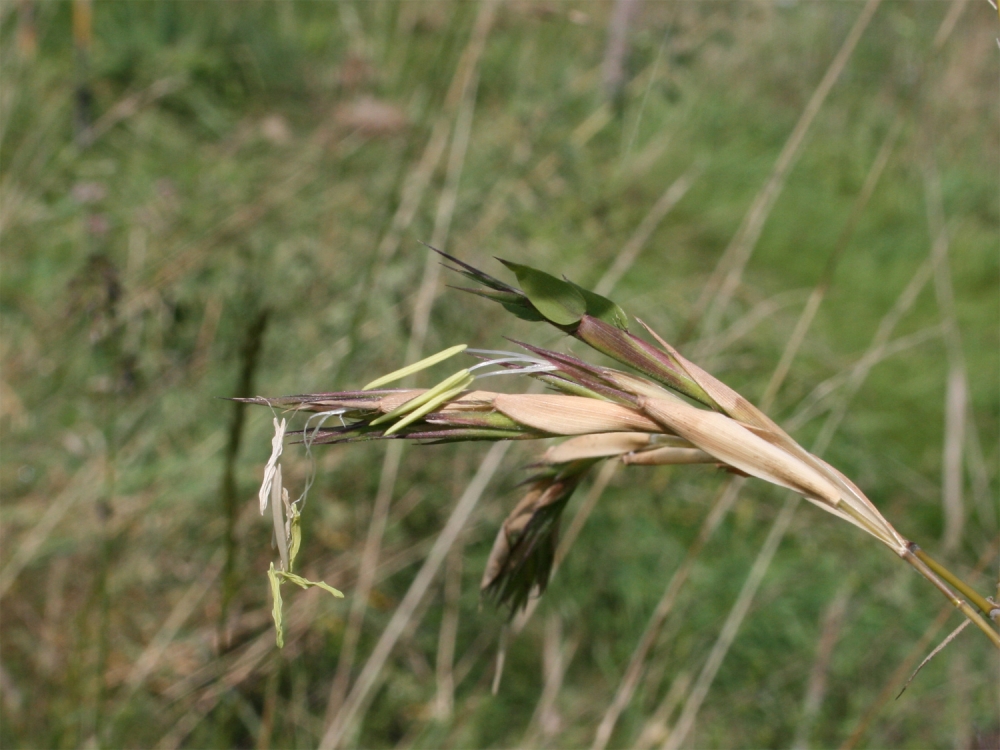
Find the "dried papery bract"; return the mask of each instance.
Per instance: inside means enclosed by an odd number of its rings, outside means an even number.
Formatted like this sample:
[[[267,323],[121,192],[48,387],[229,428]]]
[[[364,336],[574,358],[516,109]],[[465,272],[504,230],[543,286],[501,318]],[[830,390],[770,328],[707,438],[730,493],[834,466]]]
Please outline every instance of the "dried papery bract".
[[[283,440],[286,430],[286,419],[278,421],[276,417],[273,421],[275,432],[272,441],[272,453],[266,465],[263,483],[259,492],[261,515],[265,511],[269,499],[272,509],[274,540],[279,552],[280,568],[276,569],[274,563],[270,564],[267,574],[273,602],[272,617],[275,624],[275,635],[278,648],[283,648],[283,602],[280,591],[281,584],[287,581],[295,584],[302,588],[319,587],[338,598],[343,598],[343,593],[322,581],[314,582],[293,573],[293,566],[301,544],[301,518],[298,505],[290,501],[288,490],[283,485],[281,465],[278,460],[282,453]]]
[[[262,516],[267,507],[269,497],[277,468],[277,462],[283,450],[283,441],[287,423],[283,418],[280,423],[275,417],[273,421],[275,433],[272,439],[272,452],[265,467],[264,478],[259,493],[260,512]]]
[[[481,584],[481,589],[486,596],[510,608],[511,612],[515,612],[524,606],[532,594],[540,595],[544,591],[550,576],[557,546],[561,513],[576,487],[596,461],[591,459],[572,462],[534,477],[530,482],[528,491],[503,523],[491,550]]]
[[[247,401],[300,411],[338,414],[342,426],[310,431],[309,445],[387,439],[409,439],[427,442],[569,438],[545,451],[525,494],[498,531],[482,582],[482,593],[515,612],[546,587],[551,573],[561,514],[575,489],[598,461],[615,459],[629,465],[712,464],[792,490],[829,513],[869,533],[904,559],[941,591],[1000,648],[1000,635],[983,617],[996,607],[898,533],[857,486],[828,463],[805,449],[747,399],[686,358],[642,323],[655,345],[629,332],[629,318],[617,304],[570,282],[520,264],[504,261],[522,288],[510,285],[442,252],[458,272],[484,287],[466,290],[495,302],[524,320],[546,322],[629,369],[595,365],[570,355],[521,343],[529,355],[483,350],[467,350],[483,362],[455,372],[429,389],[381,390],[376,388],[420,372],[466,350],[465,345],[454,346],[368,384],[365,389]],[[474,389],[475,380],[499,374],[519,374],[539,380],[555,392],[513,394]],[[276,437],[265,478],[273,477],[285,425],[275,421]]]

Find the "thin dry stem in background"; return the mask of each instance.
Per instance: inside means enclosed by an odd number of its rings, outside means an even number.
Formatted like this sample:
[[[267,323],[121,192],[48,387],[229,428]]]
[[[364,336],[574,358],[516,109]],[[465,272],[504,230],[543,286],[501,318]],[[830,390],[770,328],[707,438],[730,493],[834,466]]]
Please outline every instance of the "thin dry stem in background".
[[[973,411],[973,406],[970,398],[966,420],[967,430],[966,443],[967,449],[966,453],[973,497],[976,504],[976,511],[982,524],[988,529],[996,529],[997,523],[997,512],[994,504],[991,499],[988,470],[980,441],[976,415]]]
[[[88,145],[92,145],[99,138],[118,124],[134,116],[142,110],[154,104],[159,100],[177,92],[187,84],[187,80],[181,76],[172,76],[159,79],[143,90],[124,97],[111,107],[90,126],[87,131]]]
[[[566,642],[563,637],[562,617],[553,611],[547,616],[543,649],[543,689],[521,744],[524,748],[536,745],[539,738],[549,739],[559,734],[563,727],[563,722],[556,708],[556,700],[561,689],[566,672],[581,641],[579,631]]]
[[[935,291],[941,316],[948,360],[948,373],[945,394],[945,423],[942,468],[942,505],[944,520],[942,549],[945,554],[953,553],[961,543],[966,516],[963,498],[964,451],[966,434],[965,420],[968,408],[968,388],[965,360],[955,306],[949,259],[949,239],[945,221],[940,179],[932,158],[928,156],[925,178],[925,189],[929,234],[935,249],[933,254]]]
[[[840,636],[851,595],[856,584],[849,578],[841,587],[824,611],[816,653],[816,657],[809,675],[805,697],[792,746],[793,750],[807,750],[810,744],[809,737],[825,696],[832,654]]]
[[[126,694],[118,699],[123,711],[130,698],[143,684],[161,659],[181,628],[188,620],[197,606],[215,583],[223,569],[224,553],[220,548],[211,558],[198,578],[193,581],[183,596],[179,599],[162,625],[134,664],[126,680],[127,690]]]
[[[459,540],[449,553],[446,565],[443,598],[444,608],[438,642],[435,676],[437,684],[437,691],[434,706],[434,717],[439,720],[449,720],[454,710],[454,693],[456,681],[454,671],[454,660],[459,618],[459,602],[461,594],[463,546]]]
[[[680,671],[671,683],[663,699],[643,726],[635,745],[635,750],[648,750],[656,745],[661,744],[668,736],[668,724],[674,711],[680,703],[689,688],[691,677],[690,673],[686,671]]]
[[[843,389],[816,439],[816,443],[825,447],[829,445],[835,432],[847,414],[851,401],[867,378],[873,366],[883,359],[890,345],[892,333],[901,320],[912,308],[918,296],[931,278],[933,267],[933,259],[929,259],[923,261],[888,313],[881,320],[872,341],[864,354],[851,369]]]
[[[763,545],[715,643],[677,722],[664,746],[664,750],[677,750],[690,731],[711,684],[749,608],[766,571],[799,505],[799,497],[789,497],[775,520]],[[813,447],[813,452],[820,455],[824,452],[846,413],[848,403],[861,386],[875,364],[881,357],[896,326],[913,305],[919,292],[929,279],[931,264],[929,260],[923,262],[890,311],[883,317],[867,350],[852,371],[848,387],[826,420]]]
[[[874,719],[881,713],[888,701],[896,695],[904,682],[912,672],[915,666],[955,610],[950,604],[945,604],[936,617],[928,626],[919,640],[915,643],[906,657],[892,673],[886,681],[882,689],[862,717],[853,731],[838,750],[852,750],[865,735]],[[998,543],[995,539],[979,558],[973,572],[983,571],[998,552]]]
[[[725,483],[713,502],[695,540],[689,547],[683,559],[671,577],[634,650],[614,696],[597,728],[590,750],[603,750],[609,742],[620,715],[630,703],[644,671],[648,657],[656,642],[681,590],[686,583],[695,563],[703,548],[732,508],[745,482],[744,477],[732,477]],[[674,704],[680,700],[687,689],[687,683],[683,688],[677,687],[684,692],[672,698],[670,710],[666,714],[672,713]],[[668,716],[664,716],[663,721],[667,721]]]
[[[403,631],[426,593],[452,545],[461,532],[490,480],[510,447],[510,443],[497,443],[492,446],[480,465],[479,469],[455,507],[445,527],[439,535],[419,572],[382,633],[376,645],[339,712],[326,728],[319,746],[323,750],[330,750],[340,745],[353,728],[353,724],[366,706],[379,679],[383,667]]]
[[[668,583],[632,656],[617,690],[598,727],[591,750],[603,750],[609,741],[618,719],[630,702],[643,672],[646,660],[658,637],[663,625],[701,550],[733,506],[742,488],[743,479],[733,478],[724,487],[706,517],[696,539]],[[838,263],[854,235],[861,214],[873,194],[901,130],[903,119],[898,113],[874,160],[850,215],[828,259],[819,281],[811,293],[787,343],[761,399],[761,410],[768,412],[786,378],[828,289]]]
[[[842,72],[879,5],[882,0],[868,0],[806,106],[777,159],[769,178],[751,205],[739,229],[720,259],[692,310],[686,328],[681,337],[681,343],[691,336],[705,315],[704,329],[709,335],[716,330],[748,263],[768,217],[784,186],[788,174],[796,161],[807,133],[830,91]]]
[[[327,716],[332,717],[342,704],[347,691],[356,650],[374,579],[375,571],[388,518],[390,503],[399,469],[404,446],[400,441],[387,446],[367,534],[359,565],[358,581],[352,593],[351,607],[338,659],[338,665],[331,687],[326,710]]]
[[[485,202],[479,220],[459,245],[463,248],[475,249],[481,247],[498,228],[509,213],[509,198],[513,195],[524,195],[533,193],[532,184],[549,182],[555,173],[560,161],[560,150],[554,150],[539,159],[523,178],[502,179],[496,183]],[[581,149],[599,132],[612,121],[612,112],[607,103],[602,103],[572,130],[567,140],[577,149]],[[668,134],[652,144],[646,153],[638,155],[625,170],[629,174],[640,174],[660,156],[670,141]],[[650,78],[656,69],[655,63],[634,77],[627,87],[635,86],[645,78]],[[611,291],[603,277],[594,288],[601,294]],[[633,239],[640,233],[638,228],[633,234]],[[608,291],[599,292],[602,288]]]
[[[817,312],[830,287],[835,269],[854,236],[860,218],[874,193],[896,144],[905,122],[901,109],[897,114],[868,172],[861,190],[852,208],[851,215],[843,227],[818,284],[813,289],[765,390],[761,398],[761,409],[767,411],[773,403],[810,328]]]
[[[789,526],[800,503],[799,496],[790,496],[786,500],[774,522],[756,559],[708,657],[689,694],[680,715],[663,745],[663,750],[678,750],[693,727],[695,719],[729,648],[735,638],[776,550]]]
[[[352,606],[326,711],[326,724],[332,722],[344,701],[373,579],[401,461],[403,443],[389,444],[384,462],[368,535],[361,561],[359,583],[352,599]],[[446,183],[439,201],[433,234],[435,246],[444,247],[447,241],[471,130],[478,79],[476,71],[494,17],[494,4],[487,2],[482,5],[465,52],[460,60],[448,99],[458,96],[460,100],[446,176]],[[420,359],[427,332],[431,309],[437,287],[440,267],[432,253],[428,253],[422,281],[415,304],[406,356],[406,362]],[[400,219],[406,219],[406,226],[413,219],[419,200],[414,200],[412,210]],[[379,258],[389,259],[383,252],[395,249],[385,244],[379,250]],[[398,245],[404,224],[393,237],[393,242]],[[425,188],[430,177],[429,173],[418,182]]]
[[[910,350],[941,336],[942,332],[940,325],[934,325],[888,341],[870,356],[861,358],[848,367],[839,371],[816,386],[811,393],[802,400],[793,413],[785,422],[788,431],[795,431],[812,421],[819,414],[838,408],[840,394],[843,389],[854,389],[853,383],[860,370],[869,369],[876,363],[883,361]]]
[[[927,664],[954,640],[967,626],[971,624],[971,621],[966,619],[957,627],[937,646],[933,649],[917,667],[904,685],[896,699],[898,699],[921,670]],[[958,743],[957,746],[964,747],[964,743]]]
[[[612,99],[618,96],[624,80],[625,69],[629,48],[629,28],[639,8],[639,0],[615,0],[613,10],[609,18],[608,35],[608,41],[603,63],[603,75],[605,94]]]
[[[59,523],[74,506],[81,501],[88,505],[94,502],[101,492],[100,478],[105,474],[104,466],[105,460],[103,456],[97,456],[80,469],[63,490],[47,508],[43,515],[23,540],[11,558],[0,572],[0,599],[6,593],[22,571],[35,557],[38,551]]]
[[[705,166],[703,162],[696,162],[669,186],[643,219],[616,257],[612,264],[595,286],[594,290],[597,294],[606,295],[615,287],[624,275],[634,264],[636,259],[666,215],[677,205],[704,170]]]

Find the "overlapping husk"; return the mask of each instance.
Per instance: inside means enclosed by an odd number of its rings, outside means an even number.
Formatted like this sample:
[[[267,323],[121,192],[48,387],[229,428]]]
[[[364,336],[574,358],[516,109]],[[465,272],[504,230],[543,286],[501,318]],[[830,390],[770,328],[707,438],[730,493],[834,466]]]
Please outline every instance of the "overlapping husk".
[[[654,433],[663,432],[663,428],[648,416],[627,407],[604,401],[576,396],[549,394],[497,394],[493,403],[497,410],[523,425],[554,434],[568,436],[596,433],[630,431]]]
[[[504,522],[496,537],[488,559],[481,583],[481,591],[499,604],[506,605],[512,614],[525,605],[533,592],[540,594],[548,583],[558,542],[559,521],[563,510],[573,492],[595,462],[591,460],[572,462],[556,472],[543,474],[530,483],[528,491]]]

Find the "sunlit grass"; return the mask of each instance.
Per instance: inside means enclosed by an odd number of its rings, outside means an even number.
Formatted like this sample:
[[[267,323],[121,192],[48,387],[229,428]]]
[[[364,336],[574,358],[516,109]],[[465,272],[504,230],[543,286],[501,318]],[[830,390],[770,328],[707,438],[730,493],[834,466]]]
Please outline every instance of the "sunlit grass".
[[[181,76],[182,86],[118,122],[85,151],[73,147],[70,4],[38,3],[39,54],[17,61],[17,5],[2,7],[3,86],[0,205],[3,218],[2,563],[4,567],[66,491],[68,508],[2,597],[2,735],[7,745],[34,746],[154,745],[192,715],[250,643],[269,641],[263,659],[177,741],[192,746],[317,744],[385,450],[375,446],[316,449],[317,479],[306,508],[303,575],[343,589],[347,602],[322,599],[293,625],[283,657],[275,654],[265,573],[272,554],[254,505],[271,428],[269,413],[250,413],[234,470],[241,504],[230,654],[219,657],[220,580],[212,578],[143,683],[128,687],[131,669],[174,610],[208,573],[227,528],[219,495],[232,405],[214,397],[234,395],[249,323],[264,307],[271,311],[254,383],[255,393],[299,393],[360,386],[403,363],[413,306],[445,170],[437,170],[391,264],[372,279],[372,257],[433,127],[476,12],[471,4],[409,3],[320,4],[103,3],[97,0],[90,72],[97,116],[166,77]],[[699,157],[705,170],[654,233],[613,297],[672,341],[854,17],[855,5],[648,4],[636,33],[623,105],[582,145],[571,134],[601,106],[600,71],[609,6],[524,3],[503,7],[487,42],[448,251],[484,266],[491,254],[563,271],[586,286],[597,281],[662,192]],[[952,562],[966,573],[996,537],[997,391],[997,119],[990,10],[970,3],[943,52],[928,52],[945,7],[915,2],[882,6],[821,113],[769,221],[725,325],[737,322],[760,301],[814,284],[896,110],[904,110],[907,126],[772,413],[780,424],[819,383],[851,366],[929,249],[922,160],[933,153],[942,178],[952,272],[983,470],[967,445],[966,535]],[[442,612],[439,584],[424,620],[392,658],[363,728],[362,746],[388,746],[409,735],[416,745],[509,746],[520,743],[541,693],[546,622],[559,615],[564,639],[581,638],[556,705],[564,720],[554,746],[587,746],[662,589],[691,543],[722,480],[714,471],[631,471],[612,480],[525,632],[510,643],[500,694],[488,694],[501,615],[479,606],[476,585],[529,453],[515,446],[466,533],[456,659],[485,631],[489,639],[457,692],[451,723],[428,723]],[[853,529],[797,519],[698,717],[697,745],[791,744],[826,607],[841,586],[845,558],[860,577],[831,661],[827,694],[811,738],[817,747],[842,743],[933,618],[937,596],[887,554],[860,545]],[[930,542],[941,537],[940,473],[946,356],[941,338],[932,337],[874,367],[826,457],[853,478],[906,536]],[[650,659],[651,668],[611,742],[632,745],[680,671],[696,674],[778,509],[775,493],[749,490],[706,547]],[[485,449],[445,446],[405,451],[358,655],[366,659],[426,553]],[[987,650],[970,632],[962,635],[870,728],[870,745],[949,744],[957,733],[997,727]],[[762,393],[802,305],[783,306],[705,365],[753,401]],[[503,333],[528,340],[529,324],[499,327],[486,303],[449,292],[433,306],[426,353],[462,340],[504,349]],[[338,124],[336,107],[366,93],[400,107],[410,125],[394,134],[364,135]],[[939,310],[929,285],[894,335],[903,336],[939,324]],[[303,485],[309,462],[289,449],[284,468],[288,484]],[[105,255],[114,274],[87,274],[89,255]],[[927,62],[925,90],[912,90],[912,65]],[[820,428],[817,418],[793,435],[806,446]],[[346,75],[354,55],[368,61],[357,76]]]

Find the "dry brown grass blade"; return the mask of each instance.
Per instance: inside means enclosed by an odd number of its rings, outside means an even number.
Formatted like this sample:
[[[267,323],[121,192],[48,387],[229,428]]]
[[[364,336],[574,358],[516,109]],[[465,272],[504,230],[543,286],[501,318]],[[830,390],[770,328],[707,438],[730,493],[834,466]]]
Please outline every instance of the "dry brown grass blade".
[[[949,238],[945,220],[940,178],[932,158],[928,156],[924,179],[929,233],[934,245],[934,286],[941,316],[948,362],[947,385],[945,391],[945,423],[942,468],[942,507],[944,519],[942,549],[946,555],[955,551],[961,542],[964,528],[965,512],[963,497],[964,455],[966,432],[965,422],[968,406],[968,380],[961,335],[956,312],[949,260]]]
[[[697,537],[691,544],[667,585],[632,655],[612,701],[607,708],[595,734],[591,750],[605,750],[620,716],[630,703],[643,673],[646,661],[658,638],[663,626],[701,551],[733,506],[746,479],[742,477],[733,477],[726,482],[714,501],[700,529]],[[664,709],[663,723],[667,721],[681,695],[678,695],[669,702],[669,710]],[[689,679],[676,688],[683,693],[687,691]]]
[[[546,623],[543,652],[543,687],[540,697],[521,743],[522,748],[535,745],[539,739],[548,739],[558,734],[563,726],[563,722],[556,708],[556,700],[561,689],[566,672],[581,641],[579,632],[566,641],[563,637],[562,618],[556,613],[549,613]]]
[[[691,674],[683,670],[675,677],[663,699],[643,727],[635,744],[635,750],[648,750],[666,739],[668,731],[668,723],[674,711],[687,691],[690,684]]]
[[[76,504],[82,500],[89,503],[96,499],[103,490],[102,481],[105,472],[103,455],[93,459],[78,471],[58,496],[51,502],[43,515],[35,525],[23,538],[17,549],[0,572],[0,597],[6,594],[22,571],[31,561],[57,525]]]
[[[608,294],[632,266],[653,233],[670,211],[677,205],[704,170],[704,163],[696,162],[671,184],[645,216],[616,257],[612,264],[594,287],[596,293],[602,295]]]
[[[830,663],[834,648],[839,639],[851,594],[855,583],[849,579],[840,588],[834,598],[827,606],[824,612],[815,660],[811,669],[802,710],[796,729],[795,738],[792,745],[793,750],[807,750],[809,743],[809,736],[818,714],[825,694]]]
[[[788,528],[800,503],[800,497],[792,496],[787,499],[779,512],[740,592],[694,685],[685,702],[682,712],[663,746],[663,750],[678,750],[693,727],[695,719],[727,652],[738,632],[774,555]]]
[[[358,580],[351,594],[351,606],[338,659],[338,664],[328,697],[325,722],[329,722],[342,705],[346,695],[355,656],[381,550],[382,541],[387,524],[391,500],[399,470],[403,451],[403,441],[391,441],[387,447],[364,547],[360,558]]]
[[[776,161],[768,180],[756,197],[736,234],[723,254],[693,309],[682,340],[688,338],[705,315],[705,330],[714,331],[742,277],[743,271],[752,254],[767,219],[784,186],[787,176],[798,157],[806,135],[827,96],[840,75],[879,5],[881,0],[868,0],[811,97]]]
[[[437,686],[437,691],[434,706],[434,715],[437,720],[446,721],[450,719],[454,710],[454,693],[456,685],[456,677],[454,667],[454,659],[459,620],[459,602],[461,593],[463,545],[460,539],[451,550],[446,563],[444,589],[444,608],[438,642],[435,674]]]
[[[438,572],[449,550],[461,532],[489,482],[510,446],[510,442],[494,444],[484,458],[475,476],[456,505],[445,527],[439,535],[419,572],[387,625],[339,712],[327,726],[319,747],[323,750],[331,750],[342,743],[367,704],[380,678],[381,671],[399,638]]]
[[[872,722],[897,691],[897,687],[907,676],[913,670],[914,666],[952,614],[953,608],[951,604],[945,604],[921,637],[914,645],[907,656],[894,671],[855,728],[838,750],[852,750],[864,736]],[[994,540],[977,561],[974,572],[981,572],[997,554],[998,540]]]
[[[677,750],[690,731],[701,705],[754,597],[765,572],[799,505],[798,498],[788,498],[776,519],[762,547],[699,676],[674,729],[663,750]],[[846,412],[846,402],[858,391],[884,348],[896,326],[915,301],[917,295],[929,279],[931,264],[927,260],[919,268],[888,313],[883,317],[869,346],[852,375],[849,392],[842,394],[842,400],[827,418],[813,447],[813,452],[818,455],[824,452]]]
[[[361,574],[352,599],[352,606],[323,723],[330,724],[341,709],[345,697],[370,591],[402,458],[403,443],[393,441],[387,449],[360,568]],[[432,240],[435,247],[445,247],[451,224],[470,134],[478,79],[478,66],[494,16],[494,3],[486,2],[480,9],[469,41],[460,61],[446,100],[446,111],[460,102],[446,176],[446,183],[439,200]],[[405,362],[420,359],[427,333],[431,309],[438,284],[440,267],[433,253],[428,252],[423,277],[415,305]],[[407,206],[408,191],[397,213],[399,228],[396,221],[378,249],[378,262],[386,263],[397,248],[404,227],[412,221],[422,194],[440,157],[430,146],[438,147],[433,135],[428,148],[426,165],[422,160],[412,187],[414,197]]]
[[[897,701],[909,686],[917,675],[924,667],[956,638],[972,621],[966,619],[957,627],[937,646],[920,663],[905,683],[897,696]]]

